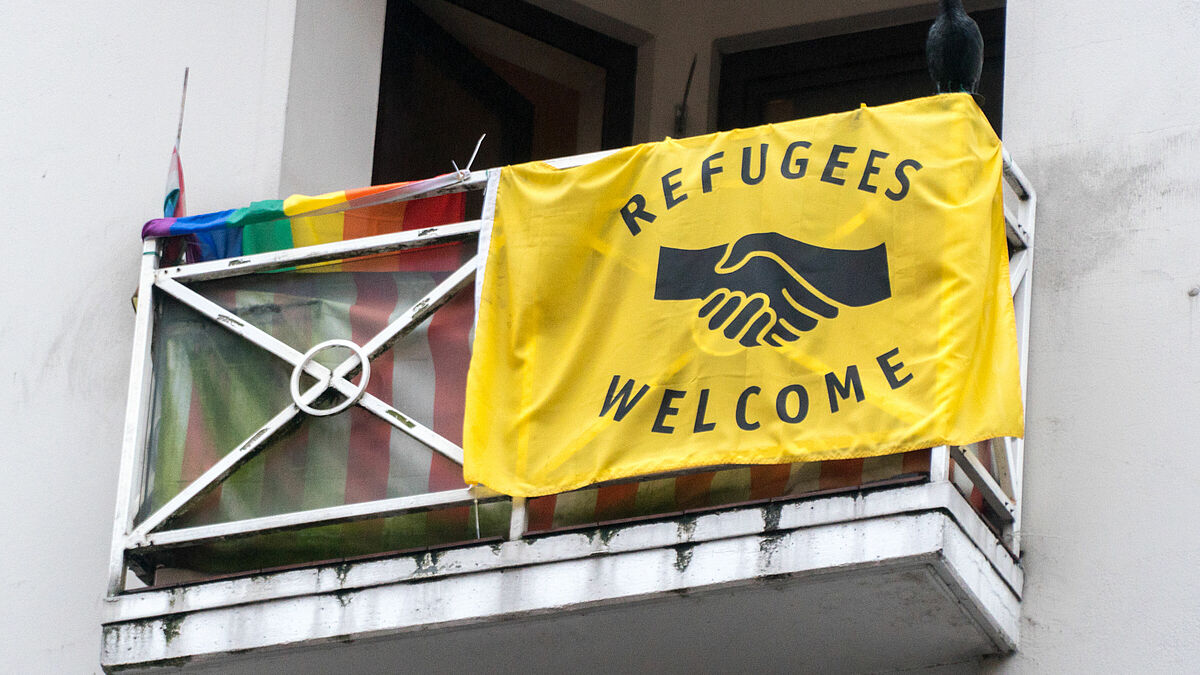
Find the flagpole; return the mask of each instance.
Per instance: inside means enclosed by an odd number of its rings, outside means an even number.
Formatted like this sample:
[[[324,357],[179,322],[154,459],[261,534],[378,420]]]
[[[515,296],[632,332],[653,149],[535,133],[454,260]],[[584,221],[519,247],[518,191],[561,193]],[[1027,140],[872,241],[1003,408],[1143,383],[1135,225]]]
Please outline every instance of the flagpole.
[[[164,217],[178,217],[186,214],[183,171],[180,156],[180,148],[190,67],[185,66],[181,94],[176,137],[172,151],[164,207]],[[172,261],[186,255],[185,251],[196,246],[195,242],[187,239],[167,243],[163,251],[165,258]]]
[[[179,148],[181,140],[189,72],[191,67],[185,66],[183,80],[179,113],[177,127],[177,131],[168,172],[167,187],[167,195],[164,201],[163,216],[168,217],[176,215],[176,206],[183,198],[183,186],[182,169],[179,159]],[[160,260],[164,257],[173,261],[178,258],[180,251],[171,247],[178,247],[179,243],[169,244],[160,249]],[[136,312],[138,301],[138,289],[131,295],[131,302]],[[174,201],[172,201],[172,192],[174,192]]]
[[[185,67],[182,87],[181,100],[178,121],[177,132],[175,144],[177,150],[181,139],[188,82],[190,67]]]

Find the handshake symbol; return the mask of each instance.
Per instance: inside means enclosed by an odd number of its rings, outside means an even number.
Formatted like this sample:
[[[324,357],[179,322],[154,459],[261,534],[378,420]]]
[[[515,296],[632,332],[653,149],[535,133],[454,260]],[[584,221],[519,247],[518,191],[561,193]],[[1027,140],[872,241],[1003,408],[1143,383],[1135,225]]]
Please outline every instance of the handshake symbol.
[[[736,243],[696,250],[660,247],[655,294],[656,300],[702,300],[699,317],[708,319],[708,327],[747,347],[766,345],[778,347],[798,339],[801,333],[816,328],[819,318],[832,319],[838,315],[838,304],[855,307],[876,303],[891,296],[885,243],[863,251],[817,247],[773,232],[742,236]]]

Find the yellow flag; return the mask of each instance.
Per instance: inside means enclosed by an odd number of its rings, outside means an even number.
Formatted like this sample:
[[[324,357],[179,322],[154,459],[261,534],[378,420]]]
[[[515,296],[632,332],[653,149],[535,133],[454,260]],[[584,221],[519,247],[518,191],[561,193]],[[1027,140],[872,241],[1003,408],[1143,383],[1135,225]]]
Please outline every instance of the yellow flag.
[[[502,169],[466,396],[464,478],[517,497],[555,493],[602,481],[702,466],[855,458],[1024,433],[1002,201],[1001,143],[969,95],[950,94],[785,123],[629,147],[588,165],[562,170],[538,162]]]

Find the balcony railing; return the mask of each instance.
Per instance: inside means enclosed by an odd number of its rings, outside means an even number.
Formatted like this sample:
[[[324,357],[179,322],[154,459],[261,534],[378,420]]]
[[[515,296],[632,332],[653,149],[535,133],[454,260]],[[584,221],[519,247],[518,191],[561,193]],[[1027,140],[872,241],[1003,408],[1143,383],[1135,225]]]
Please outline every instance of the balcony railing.
[[[556,564],[596,553],[596,548],[565,537],[572,528],[607,525],[623,533],[612,550],[667,550],[678,557],[681,546],[702,547],[708,542],[769,533],[789,518],[795,527],[813,527],[926,509],[931,498],[954,516],[970,542],[992,560],[991,565],[1018,596],[1023,440],[1010,437],[966,447],[938,447],[919,452],[894,470],[838,483],[814,479],[804,487],[795,467],[775,477],[788,485],[763,497],[761,491],[733,491],[742,498],[621,510],[592,509],[587,517],[554,518],[554,500],[509,498],[478,485],[214,522],[189,523],[185,517],[305,416],[301,408],[332,397],[356,407],[460,467],[463,449],[403,410],[354,383],[355,376],[459,293],[470,289],[480,259],[471,257],[360,345],[350,344],[352,355],[337,365],[324,365],[196,288],[206,282],[470,240],[493,215],[499,169],[476,172],[462,171],[387,194],[387,201],[409,200],[462,191],[482,191],[480,218],[435,227],[194,264],[160,266],[160,242],[147,240],[142,258],[132,364],[108,590],[113,625],[106,638],[106,664],[144,663],[146,655],[120,655],[131,625],[153,619],[166,628],[171,616],[240,604],[281,600],[290,594],[345,590],[349,572],[356,588],[427,577],[452,559],[455,572],[498,570],[552,562]],[[166,302],[181,304],[292,369],[292,400],[173,495],[153,503],[147,497],[153,473],[149,458],[155,403],[155,335]],[[374,560],[342,561],[332,581],[321,567],[274,571],[268,579],[228,578],[179,604],[155,571],[174,551],[344,524],[466,507],[475,522],[475,541],[491,542],[498,559],[469,547]],[[1010,268],[1024,392],[1036,198],[1033,188],[1005,151],[1004,174],[1008,188],[1005,213],[1010,246]],[[705,531],[694,531],[681,540],[678,523],[696,523],[706,510],[751,506],[762,522],[703,519]],[[779,505],[798,496],[824,498],[849,491],[861,495],[864,487],[884,488],[885,496],[836,501],[811,512]],[[561,505],[579,498],[595,501],[598,491],[637,492],[637,482],[591,489],[590,497],[557,496]],[[473,616],[545,609],[541,606],[497,607],[472,610]],[[559,168],[584,164],[608,153],[597,153],[550,161]],[[642,486],[665,479],[688,480],[693,471],[638,478]],[[959,508],[946,491],[956,488],[974,509],[974,516]],[[996,629],[991,639],[1000,648],[1012,648],[1006,629]],[[623,595],[584,594],[580,602],[608,602]],[[428,623],[463,621],[471,618],[450,613],[429,618]],[[731,582],[715,567],[701,585]],[[499,541],[520,541],[536,534],[527,547],[509,550]],[[988,529],[1006,551],[1003,556],[990,547]],[[489,508],[487,533],[479,528],[481,508]],[[313,633],[302,639],[324,640],[338,636]],[[420,612],[400,621],[422,624]],[[148,588],[126,579],[132,570]],[[398,628],[395,621],[365,631]],[[172,649],[148,650],[168,659]],[[797,571],[761,569],[764,575]],[[750,470],[733,467],[713,467],[730,472]],[[300,562],[313,566],[327,557]],[[980,525],[963,524],[973,516]]]

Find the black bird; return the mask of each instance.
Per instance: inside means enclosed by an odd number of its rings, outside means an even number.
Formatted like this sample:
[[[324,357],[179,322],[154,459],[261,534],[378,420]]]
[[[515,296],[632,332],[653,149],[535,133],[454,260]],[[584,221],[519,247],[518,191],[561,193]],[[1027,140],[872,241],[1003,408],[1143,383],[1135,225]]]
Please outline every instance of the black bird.
[[[983,63],[983,39],[979,28],[975,21],[968,16],[960,0],[939,0],[939,13],[929,30],[926,45],[926,53],[929,71],[939,93],[964,92],[976,94]]]

